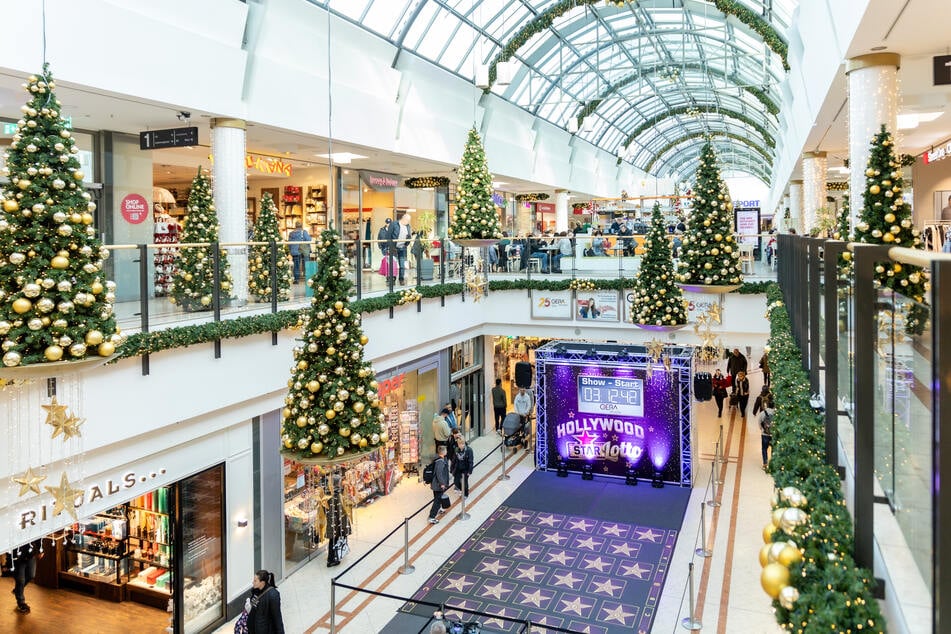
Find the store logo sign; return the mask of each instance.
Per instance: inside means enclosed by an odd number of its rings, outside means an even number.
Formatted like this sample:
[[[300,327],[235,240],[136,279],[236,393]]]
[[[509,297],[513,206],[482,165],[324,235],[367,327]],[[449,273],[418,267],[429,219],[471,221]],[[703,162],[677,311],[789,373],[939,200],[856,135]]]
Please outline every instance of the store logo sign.
[[[272,158],[271,159],[260,157],[256,157],[249,154],[246,157],[246,169],[254,169],[263,173],[270,174],[276,174],[291,177],[293,169],[292,165],[280,159]]]
[[[389,393],[402,388],[405,377],[405,372],[390,378],[379,381],[378,392],[379,398],[382,399]]]
[[[924,154],[924,163],[929,164],[948,157],[951,156],[951,142],[949,142],[945,145],[934,149]]]
[[[78,509],[87,504],[91,504],[117,495],[166,474],[167,470],[163,468],[147,474],[132,472],[127,472],[117,479],[109,479],[103,482],[90,485],[79,494],[73,501],[73,509]],[[61,514],[64,510],[75,518],[75,510],[59,508],[58,512],[53,512],[53,503],[45,503],[34,509],[29,509],[21,512],[18,524],[21,530],[34,526],[39,522],[44,522]]]

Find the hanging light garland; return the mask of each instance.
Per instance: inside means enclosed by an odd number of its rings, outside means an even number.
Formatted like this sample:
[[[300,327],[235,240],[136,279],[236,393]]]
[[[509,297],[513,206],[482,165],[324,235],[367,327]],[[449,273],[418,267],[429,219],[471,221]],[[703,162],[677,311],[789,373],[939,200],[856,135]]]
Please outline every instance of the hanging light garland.
[[[523,194],[517,194],[515,198],[517,202],[534,202],[547,200],[550,196],[546,193],[527,193]]]
[[[421,189],[441,187],[445,187],[449,185],[450,181],[448,177],[440,176],[422,176],[420,177],[413,177],[409,178],[404,181],[404,187],[411,189]]]

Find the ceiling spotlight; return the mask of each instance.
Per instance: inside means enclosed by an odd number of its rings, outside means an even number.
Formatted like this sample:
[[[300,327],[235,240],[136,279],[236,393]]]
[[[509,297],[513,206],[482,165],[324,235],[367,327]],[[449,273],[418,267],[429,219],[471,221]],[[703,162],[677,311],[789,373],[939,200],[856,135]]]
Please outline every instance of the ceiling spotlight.
[[[187,111],[179,111],[176,116],[178,120],[184,122],[188,122],[191,117],[191,113]]]
[[[570,134],[574,134],[578,132],[579,128],[577,117],[571,116],[567,123],[567,130]]]

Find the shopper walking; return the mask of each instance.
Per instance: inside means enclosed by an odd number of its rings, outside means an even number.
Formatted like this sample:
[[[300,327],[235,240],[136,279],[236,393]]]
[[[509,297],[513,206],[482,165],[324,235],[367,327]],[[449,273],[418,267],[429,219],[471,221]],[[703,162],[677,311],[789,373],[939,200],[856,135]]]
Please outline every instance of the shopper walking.
[[[759,361],[759,366],[761,369],[763,374],[764,386],[769,387],[770,385],[771,374],[770,369],[768,355],[769,351],[767,348],[764,352]]]
[[[379,230],[377,236],[378,246],[384,256],[387,255],[389,246],[387,243],[390,230],[390,225],[392,221],[390,218],[386,218],[383,225]]]
[[[712,378],[712,392],[717,406],[718,418],[722,417],[723,404],[728,395],[728,389],[731,384],[730,379],[722,374],[721,370],[717,367]]]
[[[327,549],[327,567],[334,567],[340,564],[341,558],[350,552],[347,537],[351,532],[350,523],[342,503],[341,494],[342,479],[339,473],[335,473],[330,480],[327,498],[326,519],[326,532],[329,543]]]
[[[302,222],[296,221],[295,228],[289,235],[289,251],[292,257],[294,282],[296,284],[306,277],[305,261],[309,258],[311,237],[307,231],[303,229]]]
[[[750,393],[749,390],[749,382],[745,371],[739,371],[734,384],[734,393],[737,398],[737,405],[742,418],[745,420],[746,416],[746,410],[748,403]]]
[[[745,373],[748,368],[748,362],[746,357],[740,352],[738,348],[734,348],[727,362],[727,373],[730,375],[735,391],[736,387],[736,380],[737,376],[741,371]]]
[[[450,430],[456,429],[458,426],[458,421],[455,412],[455,407],[450,403],[444,403],[443,410],[446,414],[446,421],[449,426]]]
[[[12,571],[15,583],[13,591],[17,605],[17,611],[24,614],[29,613],[31,610],[25,599],[25,588],[35,577],[37,564],[37,560],[43,557],[42,546],[42,540],[37,540],[31,543],[23,545],[11,553],[12,565]]]
[[[520,388],[519,392],[516,396],[513,402],[515,412],[521,416],[523,424],[526,422],[531,413],[533,404],[533,400],[531,392],[524,388]]]
[[[761,431],[761,436],[762,466],[765,472],[768,467],[769,458],[768,454],[772,444],[772,426],[773,418],[775,413],[773,399],[771,395],[767,397],[765,406],[761,412],[759,418],[759,423]]]
[[[451,429],[446,419],[448,411],[445,407],[441,411],[434,415],[432,426],[436,452],[438,453],[440,447],[447,448],[447,441],[451,435]]]
[[[454,486],[457,491],[461,492],[464,498],[468,498],[469,488],[469,477],[472,473],[474,468],[474,453],[460,433],[456,438],[456,443],[453,449],[454,459],[453,458],[452,472],[454,480]]]
[[[260,570],[255,573],[252,585],[252,595],[247,605],[248,611],[247,625],[249,634],[284,634],[280,595],[275,585],[273,573],[264,570]]]
[[[752,415],[755,416],[765,408],[767,399],[771,399],[771,394],[769,386],[764,385],[761,390],[761,393],[756,397],[752,411]]]
[[[502,387],[502,379],[496,379],[495,384],[491,391],[491,397],[494,415],[494,426],[497,433],[501,433],[501,426],[506,414],[508,402],[506,391]]]
[[[406,267],[407,249],[412,236],[412,231],[410,227],[410,217],[408,213],[404,213],[396,224],[391,223],[389,229],[387,238],[394,241],[397,252],[399,284],[405,284],[405,273]]]
[[[428,520],[430,524],[436,524],[440,521],[436,518],[444,506],[443,497],[448,489],[450,482],[449,464],[446,458],[447,454],[447,449],[445,445],[442,445],[437,448],[437,456],[434,465],[434,473],[431,488],[433,495],[433,502],[430,509]]]

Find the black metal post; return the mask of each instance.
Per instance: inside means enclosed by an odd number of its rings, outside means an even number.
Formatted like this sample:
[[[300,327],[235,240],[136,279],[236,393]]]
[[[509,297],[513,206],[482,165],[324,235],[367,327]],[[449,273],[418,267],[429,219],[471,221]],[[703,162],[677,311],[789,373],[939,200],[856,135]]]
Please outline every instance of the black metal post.
[[[465,301],[466,290],[465,277],[465,270],[466,258],[467,252],[464,246],[461,253],[460,273],[461,285],[461,297],[463,304]]]
[[[419,255],[416,262],[416,288],[419,289],[422,285],[422,281],[421,264],[423,257],[422,245],[420,245]],[[422,298],[417,301],[417,313],[421,312]]]
[[[572,247],[572,257],[571,278],[572,280],[576,279],[576,265],[578,256],[577,243],[577,234],[574,234],[570,239]],[[594,239],[592,236],[592,240]]]
[[[362,298],[362,272],[363,250],[363,245],[361,240],[361,236],[363,229],[361,224],[360,231],[357,232],[357,237],[355,245],[355,280],[356,298],[358,299]]]
[[[446,282],[446,269],[448,265],[447,256],[447,252],[445,246],[445,239],[441,239],[439,248],[440,254],[440,284],[444,286]],[[445,307],[445,295],[443,291],[440,295],[441,306]]]
[[[141,244],[137,246],[139,253],[139,283],[140,305],[140,329],[142,333],[149,333],[149,301],[148,278],[148,249],[146,244]],[[143,377],[150,374],[150,366],[149,353],[144,353],[141,361]]]
[[[855,314],[855,352],[853,384],[854,404],[854,523],[855,528],[854,557],[858,565],[874,570],[874,438],[875,402],[874,369],[877,363],[875,349],[877,327],[876,292],[874,285],[874,262],[888,259],[886,248],[872,245],[855,245],[854,250],[855,305],[862,308],[865,314]]]
[[[951,481],[951,450],[941,452],[941,440],[951,438],[951,352],[946,344],[942,347],[941,341],[951,341],[951,308],[946,301],[938,301],[951,293],[951,260],[932,261],[931,273],[932,295],[934,299],[932,310],[932,415],[933,425],[932,448],[932,502],[933,581],[932,632],[943,632],[951,618],[951,542],[944,539],[951,524],[951,488],[947,483]],[[940,485],[941,480],[945,482],[944,489]]]
[[[817,394],[820,390],[819,372],[820,344],[819,323],[820,303],[820,253],[824,240],[811,237],[808,241],[809,257],[809,283],[806,290],[809,298],[808,304],[809,308],[809,332],[808,337],[810,390],[810,394]]]
[[[838,372],[839,353],[838,330],[838,259],[846,249],[845,243],[840,241],[826,241],[824,249],[824,287],[825,345],[824,353],[825,381],[825,450],[827,463],[838,468],[838,401],[839,397]]]
[[[277,245],[276,241],[272,239],[269,245],[269,279],[271,290],[271,306],[272,314],[277,313],[278,305],[279,293],[277,271]],[[277,345],[278,341],[278,335],[277,331],[272,331],[272,345]]]
[[[213,252],[213,256],[212,260],[213,266],[213,290],[212,294],[213,322],[218,323],[221,319],[221,299],[220,295],[221,287],[221,258],[219,242],[215,241],[211,245]],[[214,344],[214,358],[221,358],[221,339],[215,339]]]
[[[807,238],[797,238],[796,242],[799,250],[799,258],[797,259],[799,284],[797,286],[797,320],[799,324],[799,335],[798,342],[800,347],[802,367],[808,371],[809,365],[809,313],[808,304],[810,279],[809,278],[809,266],[810,252]]]

